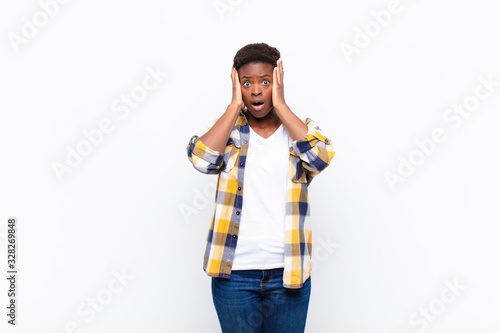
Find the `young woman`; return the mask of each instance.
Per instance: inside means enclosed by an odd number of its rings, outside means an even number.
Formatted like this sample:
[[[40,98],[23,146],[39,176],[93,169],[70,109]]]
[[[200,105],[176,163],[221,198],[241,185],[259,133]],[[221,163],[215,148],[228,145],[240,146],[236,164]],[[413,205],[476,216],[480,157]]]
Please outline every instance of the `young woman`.
[[[283,66],[278,49],[263,43],[245,45],[235,55],[232,72],[232,100],[226,110],[201,137],[193,136],[187,147],[189,159],[197,170],[209,174],[218,174],[218,180],[214,212],[206,241],[203,269],[212,279],[212,296],[221,327],[223,332],[254,332],[285,333],[304,332],[311,289],[311,265],[312,233],[309,218],[308,187],[314,177],[328,166],[335,153],[331,143],[321,132],[318,126],[309,117],[302,120],[293,113],[284,101]]]

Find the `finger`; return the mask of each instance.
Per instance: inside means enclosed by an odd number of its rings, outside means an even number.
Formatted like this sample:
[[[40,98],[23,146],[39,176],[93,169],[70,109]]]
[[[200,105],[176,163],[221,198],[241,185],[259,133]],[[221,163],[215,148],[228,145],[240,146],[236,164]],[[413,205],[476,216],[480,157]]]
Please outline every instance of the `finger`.
[[[281,60],[281,69],[282,67],[281,74],[281,79],[283,83],[284,72],[283,61],[283,60]]]
[[[238,71],[234,68],[234,71],[237,84],[238,83],[240,83]]]
[[[240,82],[239,81],[238,73],[234,67],[233,66],[232,75],[233,84],[236,85]]]
[[[283,81],[284,71],[283,62],[281,59],[280,63],[281,69],[280,73],[281,71],[281,81]]]
[[[278,79],[278,67],[274,67],[273,72],[273,88],[277,88],[275,87],[279,84]]]
[[[277,66],[277,79],[279,84],[281,85],[282,83],[282,78],[283,74],[282,63],[281,58],[279,58]]]

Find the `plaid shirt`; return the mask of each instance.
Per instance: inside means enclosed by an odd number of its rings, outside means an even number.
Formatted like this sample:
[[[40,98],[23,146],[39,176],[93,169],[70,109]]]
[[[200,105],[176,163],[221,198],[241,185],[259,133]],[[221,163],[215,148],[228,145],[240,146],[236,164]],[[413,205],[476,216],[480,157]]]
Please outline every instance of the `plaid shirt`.
[[[204,256],[203,268],[207,275],[214,277],[230,278],[232,265],[238,238],[238,233],[241,216],[244,185],[244,174],[249,142],[249,126],[245,114],[241,111],[227,142],[224,153],[213,150],[206,146],[197,135],[192,136],[187,147],[187,155],[194,167],[202,173],[211,174],[218,174],[218,178],[214,212],[206,240],[206,248]],[[289,167],[289,178],[287,182],[284,256],[285,254],[283,281],[283,286],[287,288],[301,288],[303,284],[311,274],[312,235],[308,197],[308,186],[314,177],[327,167],[335,154],[332,144],[322,133],[320,129],[309,117],[302,121],[307,125],[308,131],[305,138],[290,142]]]

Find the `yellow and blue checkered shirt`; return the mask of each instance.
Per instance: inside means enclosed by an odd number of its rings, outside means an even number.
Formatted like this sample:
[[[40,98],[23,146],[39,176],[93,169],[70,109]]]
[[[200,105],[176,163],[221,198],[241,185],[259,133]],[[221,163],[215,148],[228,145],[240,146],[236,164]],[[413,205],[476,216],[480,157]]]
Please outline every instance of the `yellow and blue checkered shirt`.
[[[244,113],[240,112],[223,153],[211,149],[204,144],[197,135],[192,136],[187,147],[187,154],[190,161],[198,171],[208,174],[218,174],[217,190],[215,200],[215,208],[206,240],[206,247],[204,256],[203,267],[208,276],[230,279],[232,265],[238,238],[238,233],[241,216],[244,185],[244,174],[250,135],[248,122]],[[311,274],[312,234],[308,196],[308,186],[314,177],[327,167],[335,154],[331,141],[322,134],[320,129],[309,117],[302,121],[308,126],[307,137],[290,142],[289,167],[289,178],[287,182],[284,256],[285,254],[283,281],[283,286],[287,288],[301,288],[303,284]]]

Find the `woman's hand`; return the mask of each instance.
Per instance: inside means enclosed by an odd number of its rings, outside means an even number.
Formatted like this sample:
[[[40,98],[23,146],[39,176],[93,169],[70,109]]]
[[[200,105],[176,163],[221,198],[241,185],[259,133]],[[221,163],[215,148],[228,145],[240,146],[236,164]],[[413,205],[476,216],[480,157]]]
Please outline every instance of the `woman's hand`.
[[[283,67],[281,58],[277,60],[277,65],[274,69],[273,76],[272,97],[274,110],[282,122],[285,129],[294,142],[296,140],[305,138],[309,129],[290,109],[285,103],[283,81]]]
[[[224,113],[207,132],[200,137],[200,140],[209,148],[224,154],[228,139],[233,129],[241,111],[245,107],[242,97],[241,86],[238,73],[233,66],[231,75],[232,81],[232,100]]]
[[[283,72],[283,67],[281,58],[279,58],[277,62],[277,66],[274,68],[273,75],[272,98],[274,108],[286,105],[284,97]]]
[[[237,105],[238,109],[238,110],[242,110],[245,106],[242,98],[241,85],[239,78],[239,76],[237,71],[233,66],[231,75],[232,81],[232,99],[231,104]]]

